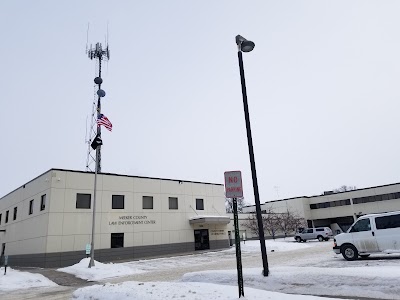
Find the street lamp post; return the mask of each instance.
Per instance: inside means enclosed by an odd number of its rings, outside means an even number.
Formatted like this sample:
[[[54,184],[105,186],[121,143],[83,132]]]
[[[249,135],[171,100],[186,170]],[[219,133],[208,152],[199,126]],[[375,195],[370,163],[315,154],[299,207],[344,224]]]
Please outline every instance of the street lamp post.
[[[251,168],[254,193],[259,234],[261,249],[262,258],[263,264],[263,275],[267,277],[269,273],[267,256],[266,252],[265,241],[261,212],[259,194],[257,178],[254,155],[252,138],[250,122],[246,88],[244,71],[243,64],[242,52],[249,52],[253,50],[255,46],[254,42],[247,40],[238,34],[236,37],[236,43],[238,47],[238,56],[240,72],[242,92],[246,127],[249,152]]]

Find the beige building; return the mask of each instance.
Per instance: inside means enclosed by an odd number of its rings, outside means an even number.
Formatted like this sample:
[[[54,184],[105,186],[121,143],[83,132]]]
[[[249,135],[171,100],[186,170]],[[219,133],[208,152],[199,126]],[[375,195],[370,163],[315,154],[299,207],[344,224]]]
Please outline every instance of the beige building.
[[[101,173],[97,178],[95,237],[95,259],[99,261],[108,261],[120,259],[130,259],[207,249],[215,249],[229,247],[227,224],[231,221],[225,212],[224,197],[224,185],[217,184]],[[9,255],[9,265],[53,267],[71,265],[86,257],[86,248],[91,239],[94,174],[89,172],[55,169],[51,169],[8,194],[0,199],[0,256]]]
[[[361,215],[372,213],[379,213],[400,210],[400,183],[392,184],[336,193],[331,191],[325,192],[321,195],[315,196],[308,196],[285,199],[272,201],[261,204],[261,209],[264,213],[271,208],[273,212],[279,213],[283,213],[289,210],[296,213],[307,221],[307,227],[330,227],[335,234],[341,232],[346,231],[353,222]],[[255,212],[255,205],[245,206],[243,210],[244,214],[239,215],[241,233],[245,232],[248,238],[255,238],[243,225],[247,218]],[[233,221],[229,226],[229,231],[233,231]]]

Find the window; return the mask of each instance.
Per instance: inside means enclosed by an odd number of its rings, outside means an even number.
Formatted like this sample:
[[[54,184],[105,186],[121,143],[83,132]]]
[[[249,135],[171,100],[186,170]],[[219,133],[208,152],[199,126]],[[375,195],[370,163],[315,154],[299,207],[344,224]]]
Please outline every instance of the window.
[[[9,211],[6,211],[5,223],[8,223],[9,215]]]
[[[91,207],[91,194],[83,194],[77,193],[76,202],[76,208],[79,209],[90,209]]]
[[[0,226],[1,224],[2,218],[2,214],[0,214]]]
[[[30,200],[29,205],[29,214],[30,216],[33,212],[33,206],[34,200]]]
[[[169,197],[169,209],[178,209],[178,198],[176,197]]]
[[[375,220],[376,225],[377,229],[382,229],[399,228],[400,226],[400,215],[390,215],[392,216],[377,217]]]
[[[124,209],[124,195],[112,195],[112,209]]]
[[[43,211],[45,209],[46,203],[46,194],[45,194],[41,196],[41,200],[40,211]]]
[[[153,197],[151,196],[143,196],[143,209],[153,209]]]
[[[310,204],[310,209],[317,209],[317,205],[315,204]]]
[[[317,228],[316,231],[320,232],[324,231],[324,228]]]
[[[350,199],[347,199],[343,200],[335,201],[338,202],[337,206],[341,206],[350,205],[351,203],[350,204]]]
[[[124,233],[111,233],[111,248],[123,248],[124,246]]]
[[[204,203],[203,199],[196,199],[196,210],[204,210]]]
[[[370,220],[368,219],[361,219],[356,222],[351,229],[350,232],[355,232],[370,231],[371,229]]]
[[[14,207],[13,220],[16,220],[17,216],[17,207]]]

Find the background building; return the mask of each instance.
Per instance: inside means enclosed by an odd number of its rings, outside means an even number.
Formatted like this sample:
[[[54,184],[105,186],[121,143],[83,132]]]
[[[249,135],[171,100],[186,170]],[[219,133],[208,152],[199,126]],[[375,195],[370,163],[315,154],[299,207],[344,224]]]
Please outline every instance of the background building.
[[[262,203],[261,208],[262,212],[265,213],[270,210],[276,213],[284,213],[290,210],[306,220],[307,227],[330,227],[335,234],[346,231],[349,227],[359,216],[371,213],[379,213],[400,210],[400,183],[392,184],[340,192],[326,191],[322,195],[314,196],[307,196],[278,200]],[[239,215],[241,233],[245,232],[248,238],[255,238],[248,229],[243,226],[249,216],[252,216],[255,211],[255,205],[243,207],[243,214]],[[233,221],[229,226],[229,231],[233,231]],[[278,234],[282,235],[282,231]]]
[[[215,249],[229,247],[227,225],[230,221],[225,212],[224,185],[216,184],[100,173],[97,179],[95,246],[95,259],[99,261],[108,261],[120,259],[129,259],[206,249]],[[53,267],[72,265],[87,256],[85,250],[91,239],[93,189],[94,185],[94,173],[57,169],[51,169],[8,194],[0,199],[0,250],[2,256],[9,255],[9,265]]]

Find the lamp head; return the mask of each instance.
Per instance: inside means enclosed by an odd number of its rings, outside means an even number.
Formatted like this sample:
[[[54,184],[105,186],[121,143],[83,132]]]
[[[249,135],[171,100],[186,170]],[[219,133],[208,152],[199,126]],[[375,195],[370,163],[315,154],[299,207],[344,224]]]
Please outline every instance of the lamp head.
[[[246,39],[243,37],[239,35],[237,35],[236,38],[236,43],[241,51],[246,52],[250,52],[254,49],[255,45],[255,43]]]

